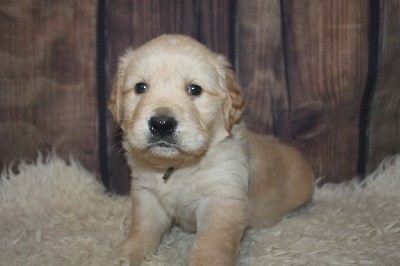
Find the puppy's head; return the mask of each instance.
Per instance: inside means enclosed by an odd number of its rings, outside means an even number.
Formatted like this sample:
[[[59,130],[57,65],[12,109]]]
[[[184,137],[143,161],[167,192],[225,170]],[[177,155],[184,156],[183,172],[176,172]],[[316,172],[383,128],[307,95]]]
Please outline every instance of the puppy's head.
[[[125,145],[142,158],[148,162],[175,166],[195,160],[204,155],[211,143],[230,134],[233,126],[240,121],[244,105],[241,90],[228,63],[224,57],[213,53],[200,43],[188,37],[180,35],[164,35],[152,40],[136,50],[129,50],[121,57],[109,103],[109,107],[115,119],[123,130]]]

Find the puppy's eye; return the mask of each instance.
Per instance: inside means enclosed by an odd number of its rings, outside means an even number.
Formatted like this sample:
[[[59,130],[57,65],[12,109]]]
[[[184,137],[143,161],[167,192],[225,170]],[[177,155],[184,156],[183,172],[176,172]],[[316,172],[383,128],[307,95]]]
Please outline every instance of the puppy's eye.
[[[144,83],[137,83],[135,86],[135,90],[136,94],[142,94],[146,92],[147,92],[147,85]]]
[[[199,85],[193,84],[191,84],[187,86],[187,91],[189,95],[196,96],[200,95],[202,93],[202,89]]]

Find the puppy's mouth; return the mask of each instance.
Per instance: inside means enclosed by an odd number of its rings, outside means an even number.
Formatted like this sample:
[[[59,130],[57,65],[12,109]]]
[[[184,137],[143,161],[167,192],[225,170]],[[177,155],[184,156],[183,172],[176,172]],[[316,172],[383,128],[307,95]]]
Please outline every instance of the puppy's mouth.
[[[167,141],[163,140],[157,140],[159,141],[150,142],[148,143],[147,150],[152,153],[152,154],[162,158],[171,158],[176,156],[181,153],[181,150],[179,146],[174,142]]]
[[[173,142],[171,142],[163,140],[158,140],[160,141],[152,142],[149,144],[149,148],[173,148],[178,149],[178,146]]]

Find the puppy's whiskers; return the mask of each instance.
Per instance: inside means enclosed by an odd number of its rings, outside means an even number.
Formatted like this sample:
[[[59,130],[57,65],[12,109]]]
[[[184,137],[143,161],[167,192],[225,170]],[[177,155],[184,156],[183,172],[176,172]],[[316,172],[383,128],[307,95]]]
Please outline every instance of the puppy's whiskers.
[[[115,142],[112,146],[111,149],[111,150],[115,150],[118,154],[122,154],[120,153],[124,152],[124,149],[122,145],[121,144],[122,142],[120,141]]]
[[[123,152],[124,150],[122,146],[122,139],[123,133],[121,129],[119,128],[115,128],[113,132],[111,136],[112,136],[111,139],[112,144],[111,149],[117,151],[119,154]]]

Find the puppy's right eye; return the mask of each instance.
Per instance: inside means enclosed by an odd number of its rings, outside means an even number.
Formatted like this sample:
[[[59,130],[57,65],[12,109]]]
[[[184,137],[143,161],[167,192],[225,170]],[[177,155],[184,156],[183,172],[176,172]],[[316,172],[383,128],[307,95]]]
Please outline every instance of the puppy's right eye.
[[[136,94],[142,94],[146,92],[147,92],[147,85],[144,83],[137,83],[135,86],[135,90]]]
[[[194,96],[198,96],[202,93],[202,89],[199,85],[193,84],[191,84],[187,86],[187,91],[189,95]]]

